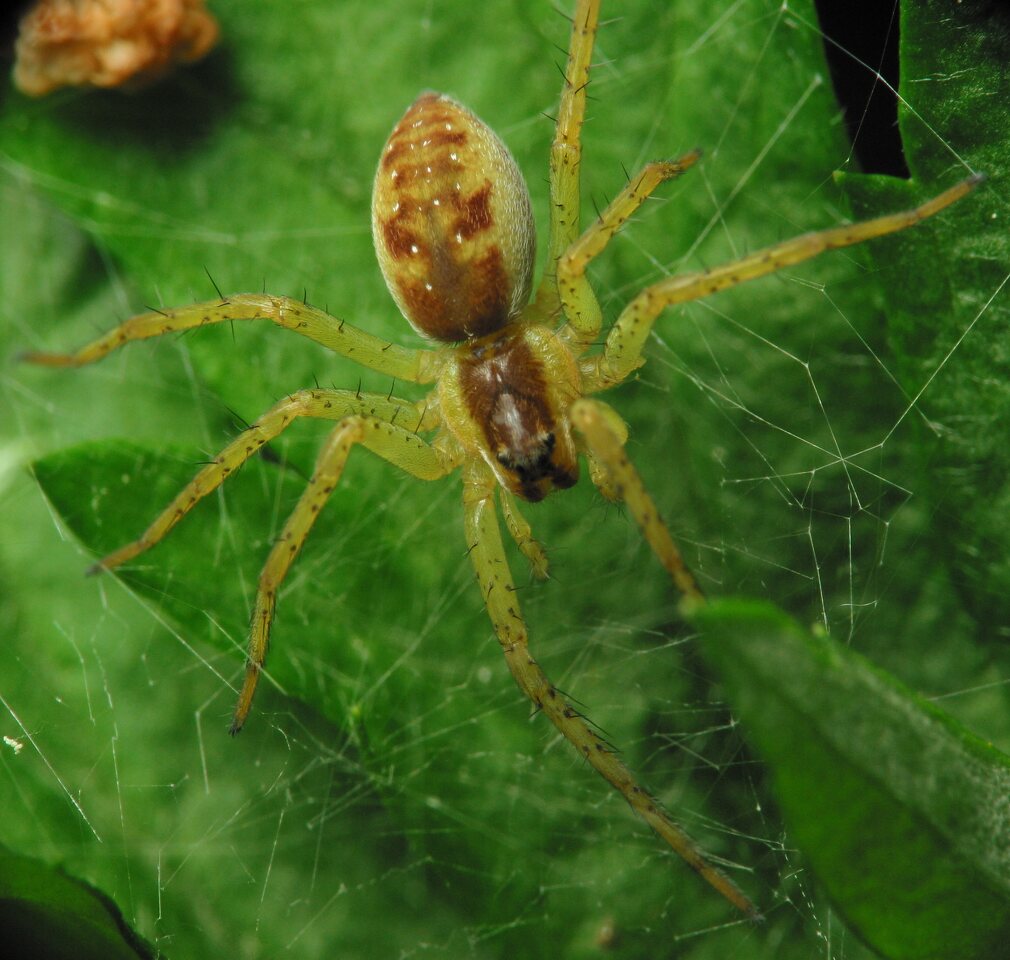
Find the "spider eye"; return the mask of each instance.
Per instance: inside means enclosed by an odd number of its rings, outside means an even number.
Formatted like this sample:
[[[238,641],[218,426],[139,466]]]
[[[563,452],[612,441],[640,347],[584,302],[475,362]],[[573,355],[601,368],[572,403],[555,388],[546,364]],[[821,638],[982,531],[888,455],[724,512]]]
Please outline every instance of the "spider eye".
[[[374,184],[372,207],[373,238],[383,276],[402,313],[416,330],[438,341],[453,342],[482,337],[503,327],[525,306],[530,294],[535,246],[534,224],[528,190],[516,163],[500,138],[473,113],[446,96],[430,92],[421,95],[398,122],[384,148]]]

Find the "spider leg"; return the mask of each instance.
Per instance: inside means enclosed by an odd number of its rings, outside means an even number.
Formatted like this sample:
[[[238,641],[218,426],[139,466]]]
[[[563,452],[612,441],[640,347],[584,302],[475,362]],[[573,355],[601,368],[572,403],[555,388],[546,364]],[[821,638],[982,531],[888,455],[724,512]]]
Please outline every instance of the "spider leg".
[[[853,224],[801,235],[723,265],[702,271],[670,277],[648,287],[636,296],[623,310],[608,336],[603,353],[581,361],[586,393],[598,392],[624,380],[643,362],[641,354],[656,317],[667,307],[701,298],[813,258],[824,252],[856,244],[909,228],[938,213],[972,191],[984,177],[973,175],[928,201],[912,209]]]
[[[352,415],[342,419],[332,431],[319,455],[309,484],[286,522],[265,563],[260,575],[251,623],[246,672],[229,731],[235,735],[242,727],[248,715],[267,652],[269,635],[279,588],[305,541],[318,515],[338,483],[352,447],[360,444],[416,478],[426,480],[435,480],[445,475],[454,465],[450,458],[409,430],[373,416]]]
[[[558,730],[627,801],[634,811],[654,829],[686,863],[733,905],[753,919],[759,916],[756,907],[725,875],[708,861],[688,835],[672,821],[655,800],[640,786],[619,757],[554,686],[529,652],[527,634],[502,542],[494,504],[494,481],[482,464],[468,466],[464,475],[464,521],[469,554],[477,575],[486,607],[509,668],[519,687],[538,709],[542,710]]]
[[[700,158],[700,151],[695,150],[674,161],[649,163],[633,178],[587,230],[564,251],[557,263],[557,287],[567,321],[558,332],[578,356],[596,341],[602,323],[601,309],[584,273],[590,261],[600,254],[622,227],[661,183],[680,176]]]
[[[570,410],[571,423],[584,437],[590,454],[603,470],[608,482],[607,486],[601,488],[606,496],[626,503],[650,546],[679,589],[688,600],[699,603],[704,602],[704,595],[690,572],[639,475],[626,455],[623,444],[624,438],[613,423],[617,416],[608,406],[597,400],[582,398],[574,403]]]
[[[26,352],[20,357],[24,361],[46,366],[73,367],[94,363],[130,341],[145,339],[228,321],[266,319],[283,328],[295,331],[339,354],[381,373],[406,381],[424,383],[433,381],[439,372],[435,351],[405,348],[373,336],[299,300],[262,294],[237,294],[221,300],[195,304],[175,309],[155,310],[135,316],[73,353]]]
[[[230,475],[299,417],[337,420],[352,414],[363,414],[391,423],[397,420],[407,429],[418,429],[421,415],[413,403],[384,396],[346,390],[310,389],[296,392],[277,403],[231,442],[186,485],[137,540],[125,545],[98,561],[90,568],[89,573],[114,569],[160,542],[198,501],[216,489]]]
[[[536,305],[543,316],[550,317],[557,313],[560,306],[556,280],[556,268],[559,258],[578,236],[579,227],[581,146],[580,133],[584,118],[590,64],[598,24],[599,0],[578,0],[572,21],[572,30],[563,87],[549,161],[550,203],[550,230],[545,271],[536,293]]]
[[[530,526],[520,511],[512,494],[503,487],[499,487],[499,492],[502,511],[506,526],[516,545],[530,563],[534,575],[539,579],[548,579],[548,560],[542,545],[533,538]]]

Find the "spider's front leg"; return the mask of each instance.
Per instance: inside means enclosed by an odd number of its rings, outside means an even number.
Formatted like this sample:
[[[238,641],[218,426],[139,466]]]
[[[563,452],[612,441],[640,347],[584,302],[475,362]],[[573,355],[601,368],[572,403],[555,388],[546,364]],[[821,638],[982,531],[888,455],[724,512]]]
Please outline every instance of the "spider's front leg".
[[[625,436],[615,426],[621,422],[616,413],[600,401],[583,397],[572,405],[569,414],[573,426],[582,435],[595,470],[593,480],[607,498],[626,503],[651,548],[687,600],[693,603],[704,603],[704,595],[690,571],[638,473],[630,462],[624,449]]]
[[[196,474],[156,518],[138,539],[119,548],[95,563],[87,572],[92,573],[117,568],[159,543],[198,502],[216,489],[248,460],[295,421],[302,417],[335,420],[354,414],[367,415],[416,430],[425,426],[415,405],[407,401],[381,395],[336,389],[309,389],[299,391],[281,400],[261,416],[256,423],[242,432]]]
[[[330,434],[318,458],[308,486],[286,522],[266,561],[260,576],[251,624],[246,673],[233,716],[230,732],[236,735],[247,718],[266,655],[278,590],[323,507],[338,483],[353,445],[361,445],[418,479],[433,480],[445,476],[455,465],[451,457],[418,437],[414,432],[372,416],[352,415],[341,420]]]
[[[542,710],[558,730],[627,801],[636,813],[650,825],[690,867],[732,904],[749,917],[755,918],[760,915],[753,903],[719,870],[708,861],[693,841],[639,784],[612,748],[596,733],[577,709],[570,704],[551,682],[529,652],[527,628],[523,619],[502,542],[494,504],[495,480],[480,462],[467,466],[464,475],[464,510],[467,545],[487,609],[510,670],[519,687],[538,709]]]

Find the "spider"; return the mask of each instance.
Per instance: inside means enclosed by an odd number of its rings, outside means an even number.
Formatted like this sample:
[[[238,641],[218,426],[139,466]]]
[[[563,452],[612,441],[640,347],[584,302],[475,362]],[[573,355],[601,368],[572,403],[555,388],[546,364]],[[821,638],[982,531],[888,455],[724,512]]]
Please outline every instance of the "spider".
[[[498,509],[513,540],[538,577],[547,577],[547,558],[517,505],[575,485],[584,458],[592,482],[607,500],[624,502],[690,609],[705,599],[624,450],[628,430],[618,415],[595,396],[627,380],[644,363],[643,350],[656,318],[668,308],[750,281],[829,251],[910,227],[967,195],[982,178],[973,175],[915,209],[796,237],[721,266],[662,279],[630,299],[600,346],[602,314],[585,269],[659,185],[686,172],[701,156],[696,150],[674,161],[647,163],[585,231],[580,231],[580,137],[600,0],[577,0],[561,100],[549,157],[550,223],[546,269],[533,293],[534,219],[526,184],[506,146],[479,118],[448,96],[424,92],[398,121],[381,153],[372,199],[373,240],[384,278],[403,315],[434,347],[412,350],[380,339],[301,301],[264,294],[246,294],[138,315],[72,354],[31,352],[23,359],[47,366],[79,366],[94,362],[129,342],[225,321],[267,319],[387,376],[434,387],[417,402],[353,390],[301,389],[278,402],[203,467],[139,538],[97,561],[90,572],[117,569],[160,542],[196,504],[300,416],[335,421],[306,487],[264,563],[252,614],[246,671],[230,728],[236,734],[246,721],[264,664],[278,590],[324,505],[335,489],[352,448],[361,445],[415,478],[432,481],[458,469],[462,475],[465,541],[488,614],[512,675],[525,695],[689,866],[746,916],[759,917],[756,906],[701,850],[637,782],[622,760],[550,681],[529,652],[527,632],[500,533]]]

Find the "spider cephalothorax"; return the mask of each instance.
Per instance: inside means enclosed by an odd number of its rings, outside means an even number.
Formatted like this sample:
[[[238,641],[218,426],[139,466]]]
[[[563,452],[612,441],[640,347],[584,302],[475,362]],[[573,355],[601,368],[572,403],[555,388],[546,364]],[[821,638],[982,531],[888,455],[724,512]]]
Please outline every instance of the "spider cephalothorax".
[[[500,331],[459,347],[443,374],[439,392],[447,423],[459,442],[470,447],[485,460],[502,486],[526,501],[539,501],[554,489],[565,489],[576,484],[579,474],[576,450],[567,411],[580,394],[579,368],[571,352],[550,329],[541,325],[512,324]]]
[[[373,232],[378,259],[392,295],[413,327],[440,345],[433,349],[408,349],[373,336],[303,302],[261,294],[241,294],[210,302],[140,314],[73,354],[31,353],[25,359],[54,367],[91,363],[129,341],[226,321],[267,319],[399,381],[437,386],[417,401],[352,390],[302,389],[279,401],[208,463],[136,540],[98,561],[96,569],[114,569],[158,543],[192,507],[299,416],[337,421],[324,444],[309,483],[268,555],[257,587],[245,677],[231,727],[236,733],[246,720],[265,658],[278,589],[338,481],[351,448],[360,444],[417,479],[432,480],[458,469],[462,472],[464,525],[468,553],[504,657],[519,687],[595,768],[694,870],[740,910],[755,917],[755,906],[695,845],[635,780],[618,756],[546,677],[529,652],[527,632],[502,543],[495,504],[498,498],[509,532],[537,575],[546,576],[547,560],[513,498],[535,501],[578,481],[578,457],[585,457],[592,481],[606,497],[623,500],[678,589],[697,604],[703,598],[623,448],[627,430],[617,414],[592,395],[625,381],[644,361],[643,350],[653,324],[662,310],[765,275],[833,249],[910,227],[967,194],[980,178],[972,176],[913,210],[797,237],[709,270],[664,278],[629,301],[599,347],[602,316],[585,269],[660,183],[684,172],[699,159],[696,151],[674,162],[649,163],[581,235],[579,229],[580,137],[600,0],[577,0],[565,79],[550,157],[550,230],[545,273],[530,301],[534,244],[533,219],[526,184],[504,144],[483,122],[453,100],[430,92],[419,97],[395,127],[381,155],[373,199]]]

